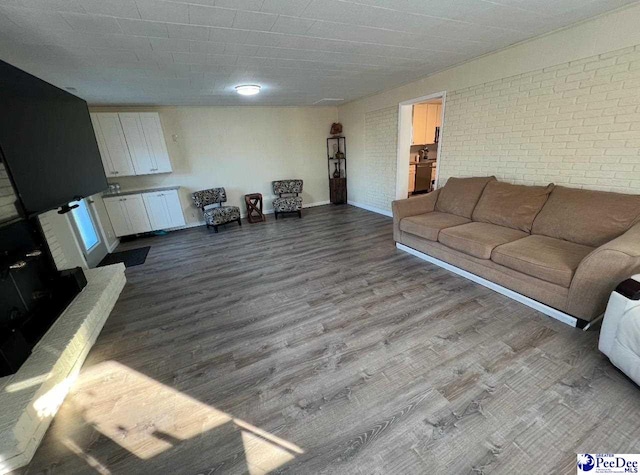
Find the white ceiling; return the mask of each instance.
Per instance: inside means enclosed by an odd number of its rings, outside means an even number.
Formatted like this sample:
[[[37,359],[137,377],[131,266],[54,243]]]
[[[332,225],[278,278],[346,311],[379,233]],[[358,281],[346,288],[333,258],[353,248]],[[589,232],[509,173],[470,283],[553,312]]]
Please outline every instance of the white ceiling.
[[[220,105],[255,104],[268,105],[311,105],[325,98],[351,100],[415,80],[458,63],[638,1],[635,0],[0,0],[0,58],[61,87],[72,87],[91,104]],[[239,83],[260,83],[264,93],[251,98],[237,96],[232,88]]]

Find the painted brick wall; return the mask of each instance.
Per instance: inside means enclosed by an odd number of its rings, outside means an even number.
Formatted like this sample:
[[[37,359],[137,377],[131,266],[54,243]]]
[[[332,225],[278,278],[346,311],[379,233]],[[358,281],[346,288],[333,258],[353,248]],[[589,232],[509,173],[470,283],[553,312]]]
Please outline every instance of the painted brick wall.
[[[14,204],[17,199],[3,163],[0,162],[0,222],[16,217],[18,214]]]
[[[440,168],[440,186],[451,176],[496,175],[499,179],[526,184],[544,184],[552,182],[566,186],[634,193],[640,193],[640,45],[448,93],[446,105]]]
[[[57,212],[55,210],[39,215],[40,223],[45,237],[56,266],[60,270],[64,270],[71,267],[59,241],[52,222],[52,214]]]
[[[361,179],[366,185],[363,203],[358,203],[379,210],[391,211],[391,202],[395,199],[398,122],[398,107],[390,107],[365,114],[365,137],[366,165],[362,171],[364,175]]]

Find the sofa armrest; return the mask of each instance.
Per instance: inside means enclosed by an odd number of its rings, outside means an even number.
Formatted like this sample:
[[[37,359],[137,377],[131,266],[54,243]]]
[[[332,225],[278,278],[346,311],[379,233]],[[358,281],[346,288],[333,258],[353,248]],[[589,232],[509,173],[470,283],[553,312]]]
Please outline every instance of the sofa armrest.
[[[422,214],[434,211],[436,203],[440,190],[438,189],[430,193],[416,196],[401,200],[392,201],[393,220],[394,240],[399,243],[400,237],[400,219],[407,217]]]
[[[635,223],[626,233],[594,250],[582,261],[576,271],[570,287],[567,306],[567,313],[588,321],[594,319],[605,311],[609,296],[619,283],[635,274],[640,273],[640,223]]]

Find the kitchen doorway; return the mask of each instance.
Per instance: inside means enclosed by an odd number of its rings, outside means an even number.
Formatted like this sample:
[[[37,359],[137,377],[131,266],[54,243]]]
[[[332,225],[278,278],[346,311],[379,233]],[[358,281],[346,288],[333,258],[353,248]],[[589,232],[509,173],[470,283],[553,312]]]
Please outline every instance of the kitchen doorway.
[[[437,188],[440,152],[443,132],[443,125],[446,91],[400,103],[399,108],[396,192],[396,199],[403,199],[413,195],[427,193]]]

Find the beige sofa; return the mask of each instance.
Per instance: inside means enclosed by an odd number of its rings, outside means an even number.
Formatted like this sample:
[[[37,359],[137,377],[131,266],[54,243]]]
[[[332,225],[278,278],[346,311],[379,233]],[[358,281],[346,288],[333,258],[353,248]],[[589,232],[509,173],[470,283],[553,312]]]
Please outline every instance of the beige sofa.
[[[640,196],[576,189],[550,185],[545,187],[517,185],[501,182],[492,177],[450,178],[444,187],[428,194],[393,202],[394,232],[395,241],[575,317],[580,326],[604,313],[608,297],[618,283],[640,272]]]

